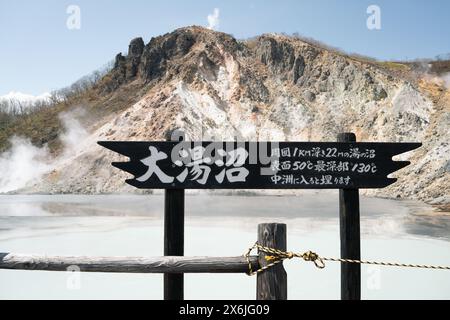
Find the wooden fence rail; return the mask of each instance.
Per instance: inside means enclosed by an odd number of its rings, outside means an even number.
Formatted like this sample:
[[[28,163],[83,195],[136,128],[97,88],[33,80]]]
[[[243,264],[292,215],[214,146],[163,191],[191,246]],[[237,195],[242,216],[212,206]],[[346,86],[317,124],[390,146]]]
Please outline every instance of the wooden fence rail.
[[[78,256],[78,257],[27,255],[8,253],[0,253],[0,269],[32,270],[53,271],[67,271],[69,267],[76,266],[83,272],[135,273],[173,273],[177,274],[186,273],[245,273],[249,271],[249,266],[247,260],[244,256],[234,257],[172,257],[168,256],[160,257],[90,257]],[[251,256],[250,261],[254,270],[259,268],[258,256]]]
[[[7,253],[0,253],[0,269],[27,270],[54,271],[68,271],[122,273],[162,273],[165,277],[165,282],[174,282],[173,286],[166,286],[164,296],[166,300],[179,300],[184,298],[183,288],[178,286],[182,279],[172,279],[167,275],[182,275],[186,273],[247,273],[251,270],[256,271],[267,264],[264,252],[257,256],[219,257],[193,257],[175,256],[153,257],[106,257],[64,256],[30,255]],[[257,281],[256,296],[257,300],[287,300],[287,276],[282,263],[276,266],[257,274]],[[286,224],[270,223],[258,225],[258,243],[281,250],[286,250]]]

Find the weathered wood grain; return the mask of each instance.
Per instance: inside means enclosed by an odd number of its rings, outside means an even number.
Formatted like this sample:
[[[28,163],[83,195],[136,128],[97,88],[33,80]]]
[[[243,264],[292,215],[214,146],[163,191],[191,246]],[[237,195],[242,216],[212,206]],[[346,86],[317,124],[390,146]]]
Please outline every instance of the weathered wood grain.
[[[360,216],[359,193],[359,189],[340,189],[339,194],[340,235],[341,258],[359,260],[361,255],[360,252]],[[360,264],[341,263],[341,300],[361,300],[361,268]],[[356,136],[352,133],[342,133],[338,135],[338,142],[356,142]]]
[[[185,217],[185,191],[181,189],[177,190],[165,190],[165,203],[164,226],[164,256],[184,256],[184,231],[185,225],[184,221]],[[170,273],[172,274],[164,274],[164,300],[175,300],[179,301],[184,299],[184,276],[182,273],[176,274]]]
[[[243,273],[248,272],[248,264],[246,258],[242,256],[236,257],[147,257],[101,257],[49,256],[27,255],[8,253],[0,253],[0,269],[30,270],[53,271],[67,271],[68,267],[76,266],[83,272],[133,273]],[[250,260],[254,269],[259,268],[258,257],[254,256]]]
[[[257,274],[257,300],[287,300],[287,275],[282,263],[281,263]],[[272,224],[258,224],[258,243],[263,246],[277,249],[285,251],[287,246],[286,233],[286,224],[270,223]],[[262,267],[268,264],[265,258],[266,254],[261,252],[259,256],[259,263]]]

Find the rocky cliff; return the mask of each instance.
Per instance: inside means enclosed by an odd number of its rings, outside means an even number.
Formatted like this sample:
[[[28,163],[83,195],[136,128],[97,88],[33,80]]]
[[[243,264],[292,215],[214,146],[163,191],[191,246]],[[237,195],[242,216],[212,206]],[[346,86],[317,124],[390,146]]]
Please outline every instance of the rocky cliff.
[[[117,54],[113,70],[105,77],[100,94],[113,97],[120,88],[128,87],[135,88],[126,94],[136,94],[138,102],[102,118],[88,128],[90,135],[80,143],[77,153],[59,163],[43,180],[31,186],[28,190],[40,192],[81,192],[92,193],[132,191],[123,182],[127,175],[111,167],[110,162],[119,158],[96,145],[96,140],[144,140],[163,139],[166,132],[176,128],[184,129],[190,139],[205,137],[227,140],[236,137],[247,140],[312,141],[335,141],[337,133],[345,130],[355,132],[359,141],[422,141],[425,146],[408,156],[414,164],[399,172],[401,179],[388,189],[369,192],[382,196],[412,198],[443,203],[449,201],[450,162],[449,157],[450,92],[439,83],[423,77],[413,81],[400,77],[383,65],[359,59],[288,36],[268,34],[246,41],[238,41],[229,35],[197,27],[187,27],[153,39],[145,45],[141,38],[132,40],[127,55]]]

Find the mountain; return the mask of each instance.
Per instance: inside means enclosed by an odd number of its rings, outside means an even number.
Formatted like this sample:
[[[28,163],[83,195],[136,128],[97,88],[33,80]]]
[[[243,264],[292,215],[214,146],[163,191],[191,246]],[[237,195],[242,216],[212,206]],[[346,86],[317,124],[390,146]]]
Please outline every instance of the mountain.
[[[367,192],[374,195],[403,198],[412,198],[437,203],[449,203],[450,169],[449,153],[450,93],[442,82],[427,74],[417,75],[409,64],[379,62],[361,57],[348,55],[313,42],[278,34],[266,34],[249,40],[239,41],[227,34],[193,26],[179,29],[165,35],[153,38],[146,45],[140,37],[131,41],[127,55],[118,54],[115,59],[114,68],[107,74],[76,103],[84,107],[87,114],[82,121],[89,134],[78,142],[77,152],[57,163],[51,172],[40,180],[24,189],[30,192],[96,193],[133,191],[123,183],[128,175],[111,167],[110,163],[121,158],[95,144],[99,140],[160,140],[173,129],[183,129],[191,140],[207,136],[220,140],[229,140],[235,137],[248,140],[270,140],[335,141],[337,133],[344,131],[356,132],[358,141],[400,142],[405,141],[422,141],[424,146],[407,156],[414,164],[398,172],[399,181],[389,188]]]

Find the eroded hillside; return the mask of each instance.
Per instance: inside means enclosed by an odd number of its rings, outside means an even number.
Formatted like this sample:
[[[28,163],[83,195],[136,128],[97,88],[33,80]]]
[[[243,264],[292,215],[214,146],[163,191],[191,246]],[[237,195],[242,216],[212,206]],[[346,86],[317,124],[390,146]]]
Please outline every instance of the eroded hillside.
[[[190,139],[210,138],[228,140],[236,137],[247,140],[312,141],[334,141],[339,131],[354,131],[359,141],[421,141],[425,146],[408,156],[414,164],[398,173],[402,178],[394,185],[386,189],[370,192],[381,196],[411,198],[442,203],[448,202],[450,164],[449,160],[450,92],[440,83],[427,78],[411,81],[406,77],[397,76],[383,66],[350,57],[334,51],[325,49],[295,38],[273,34],[264,35],[248,41],[238,41],[229,35],[197,27],[187,27],[153,39],[146,46],[140,37],[131,41],[128,55],[117,54],[113,70],[104,77],[95,89],[100,96],[102,112],[97,121],[86,122],[90,135],[81,141],[76,153],[57,162],[52,170],[40,181],[32,184],[25,190],[33,192],[58,192],[95,193],[132,191],[124,183],[126,175],[110,166],[111,161],[118,160],[116,156],[95,144],[99,140],[149,140],[164,139],[166,132],[182,128]],[[89,101],[90,110],[95,110],[96,99]],[[108,100],[115,107],[108,113]]]

